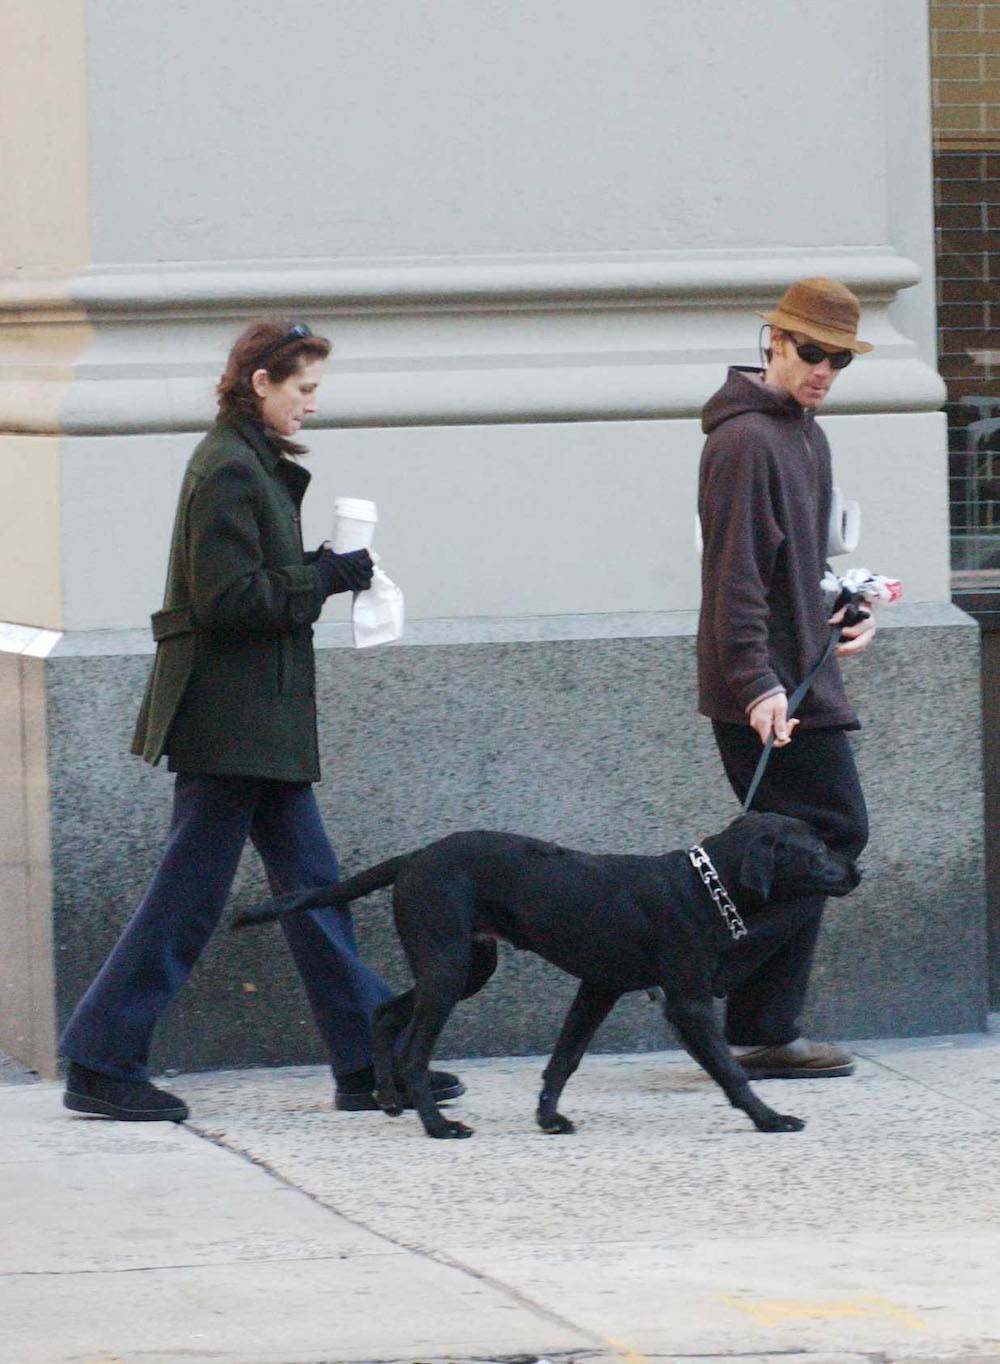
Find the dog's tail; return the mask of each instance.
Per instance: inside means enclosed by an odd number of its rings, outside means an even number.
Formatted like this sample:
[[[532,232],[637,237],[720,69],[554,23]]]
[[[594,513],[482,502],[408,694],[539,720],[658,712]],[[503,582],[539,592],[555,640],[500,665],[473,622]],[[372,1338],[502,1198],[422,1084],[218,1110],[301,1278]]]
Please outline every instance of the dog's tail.
[[[230,926],[234,930],[269,922],[289,914],[303,912],[314,908],[343,905],[394,883],[401,867],[408,859],[408,854],[391,858],[344,881],[305,892],[296,892],[253,905],[243,910],[235,917]]]

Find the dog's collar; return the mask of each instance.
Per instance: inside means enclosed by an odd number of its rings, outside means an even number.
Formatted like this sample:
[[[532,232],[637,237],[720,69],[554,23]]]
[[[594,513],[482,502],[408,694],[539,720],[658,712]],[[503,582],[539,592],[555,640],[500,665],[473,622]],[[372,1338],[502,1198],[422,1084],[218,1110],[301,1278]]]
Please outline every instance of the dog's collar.
[[[747,935],[747,928],[705,849],[700,845],[693,845],[688,851],[687,855],[691,863],[711,897],[734,941]]]

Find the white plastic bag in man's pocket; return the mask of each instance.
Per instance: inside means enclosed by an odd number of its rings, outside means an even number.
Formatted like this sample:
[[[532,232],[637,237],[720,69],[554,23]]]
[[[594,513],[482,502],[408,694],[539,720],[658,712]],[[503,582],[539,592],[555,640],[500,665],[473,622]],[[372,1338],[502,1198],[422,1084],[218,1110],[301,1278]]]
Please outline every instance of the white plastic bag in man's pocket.
[[[855,553],[860,537],[861,510],[858,502],[845,500],[838,487],[833,487],[832,491],[827,550],[827,555],[833,557],[847,553]]]
[[[371,588],[355,594],[352,609],[352,627],[355,647],[360,648],[392,642],[402,637],[404,622],[404,600],[402,591],[377,565],[373,570]]]

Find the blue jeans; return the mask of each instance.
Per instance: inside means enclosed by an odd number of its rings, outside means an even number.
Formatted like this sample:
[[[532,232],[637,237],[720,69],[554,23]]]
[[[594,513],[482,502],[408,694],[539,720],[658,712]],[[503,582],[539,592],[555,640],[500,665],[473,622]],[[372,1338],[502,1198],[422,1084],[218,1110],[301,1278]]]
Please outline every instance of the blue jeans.
[[[74,1062],[118,1079],[141,1080],[148,1076],[148,1058],[155,1024],[183,985],[220,920],[248,836],[263,860],[273,895],[325,885],[339,880],[338,863],[323,826],[310,784],[222,776],[178,775],[170,833],[163,859],[136,913],[69,1020],[60,1043],[60,1052]],[[359,958],[349,909],[325,908],[287,917],[281,924],[337,1075],[358,1069],[371,1062],[371,1011],[393,993]]]

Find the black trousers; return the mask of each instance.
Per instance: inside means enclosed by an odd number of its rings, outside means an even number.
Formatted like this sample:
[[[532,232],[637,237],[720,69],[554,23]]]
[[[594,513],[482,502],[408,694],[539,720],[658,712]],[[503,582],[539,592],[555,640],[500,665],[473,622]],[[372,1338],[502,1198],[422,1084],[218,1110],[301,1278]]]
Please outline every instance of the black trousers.
[[[726,996],[726,1037],[732,1045],[780,1045],[799,1037],[798,1018],[803,1009],[825,898],[812,896],[776,904],[748,919],[748,936],[724,956],[715,980],[715,994]],[[833,850],[855,859],[867,843],[869,820],[848,737],[841,729],[798,730],[788,745],[774,749],[751,808],[797,817],[807,822]],[[763,749],[759,738],[748,725],[713,722],[716,741],[730,785],[742,803]]]

